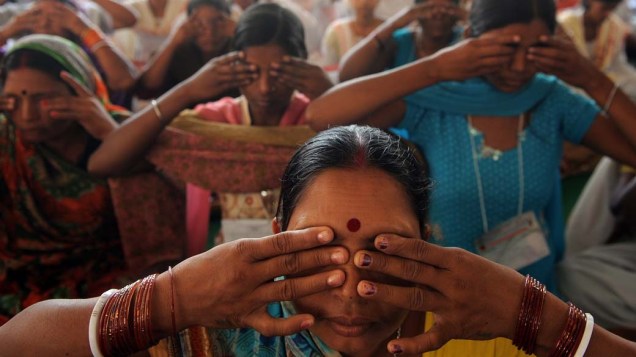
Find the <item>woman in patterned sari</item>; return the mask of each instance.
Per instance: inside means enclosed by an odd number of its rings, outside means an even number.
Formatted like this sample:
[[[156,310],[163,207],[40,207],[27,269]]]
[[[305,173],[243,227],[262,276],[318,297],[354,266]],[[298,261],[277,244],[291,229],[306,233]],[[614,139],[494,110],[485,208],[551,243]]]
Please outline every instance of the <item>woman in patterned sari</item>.
[[[46,35],[30,35],[16,42],[3,60],[0,80],[2,85],[0,124],[0,325],[27,306],[44,299],[86,297],[99,292],[112,285],[124,268],[124,260],[109,189],[106,181],[90,176],[86,170],[87,157],[98,147],[100,141],[117,126],[116,117],[127,115],[125,111],[110,104],[104,83],[79,47],[61,37]]]

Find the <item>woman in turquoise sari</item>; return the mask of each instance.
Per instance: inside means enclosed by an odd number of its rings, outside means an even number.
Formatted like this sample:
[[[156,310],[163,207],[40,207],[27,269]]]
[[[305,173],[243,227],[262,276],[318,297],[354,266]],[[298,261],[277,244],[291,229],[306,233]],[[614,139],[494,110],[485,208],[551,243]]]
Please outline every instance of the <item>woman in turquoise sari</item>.
[[[439,244],[467,249],[536,277],[555,291],[554,275],[556,262],[562,257],[564,243],[558,175],[562,144],[565,140],[584,145],[632,165],[636,162],[636,127],[633,116],[636,107],[610,79],[579,55],[571,43],[551,36],[556,26],[554,2],[550,0],[476,0],[471,7],[469,32],[472,37],[436,54],[397,69],[341,84],[310,104],[307,115],[314,128],[321,129],[334,125],[358,122],[384,127],[397,126],[408,131],[412,140],[422,149],[429,163],[435,186],[431,199],[431,223],[433,227],[433,241]],[[589,97],[573,93],[562,81],[584,89]]]

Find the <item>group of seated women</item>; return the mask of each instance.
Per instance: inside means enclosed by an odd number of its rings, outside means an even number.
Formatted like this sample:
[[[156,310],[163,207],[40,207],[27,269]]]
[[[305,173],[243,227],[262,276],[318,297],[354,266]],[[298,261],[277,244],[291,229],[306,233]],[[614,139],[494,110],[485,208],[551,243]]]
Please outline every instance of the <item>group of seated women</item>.
[[[334,85],[321,67],[307,62],[302,23],[292,12],[276,4],[254,4],[243,13],[234,30],[232,52],[210,59],[196,72],[133,114],[109,102],[108,90],[86,53],[71,41],[53,35],[33,34],[17,40],[3,58],[0,133],[0,312],[7,322],[0,327],[0,344],[8,355],[76,354],[127,355],[143,350],[152,355],[276,356],[337,355],[376,356],[399,354],[472,355],[598,356],[635,354],[636,344],[605,330],[636,329],[615,322],[636,321],[634,288],[617,282],[605,293],[612,306],[576,305],[589,299],[589,286],[571,286],[563,297],[557,267],[566,249],[559,170],[564,140],[580,143],[631,167],[636,167],[636,105],[607,75],[580,54],[573,43],[554,34],[557,24],[553,0],[474,0],[465,39],[443,37],[448,47],[413,52],[392,70],[378,71],[369,63],[357,79]],[[359,49],[391,66],[390,58],[400,57],[400,42],[414,50],[414,33],[391,34],[403,20],[421,18],[414,13],[399,14],[360,43]],[[227,227],[225,242],[209,248],[211,196],[221,195]],[[444,1],[428,0],[435,16],[459,16]],[[240,97],[205,101],[237,88]],[[629,262],[618,268],[627,280],[635,275]],[[253,224],[242,233],[230,234],[231,225]],[[617,265],[599,258],[589,270]],[[620,250],[633,253],[636,242],[628,239]],[[408,138],[412,146],[381,129],[393,130]]]

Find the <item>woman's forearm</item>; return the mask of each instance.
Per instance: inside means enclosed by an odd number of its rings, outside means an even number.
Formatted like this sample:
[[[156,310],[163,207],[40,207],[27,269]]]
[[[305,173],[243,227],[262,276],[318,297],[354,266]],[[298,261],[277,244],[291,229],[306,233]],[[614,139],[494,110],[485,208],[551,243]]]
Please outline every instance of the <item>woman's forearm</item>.
[[[165,84],[165,80],[174,54],[178,46],[172,37],[168,41],[150,61],[150,62],[145,68],[139,79],[140,90],[143,91],[156,92],[162,90]]]
[[[83,300],[74,300],[56,299],[44,301],[31,306],[14,317],[0,328],[0,344],[3,356],[91,356],[88,335],[88,329],[90,316],[97,298]]]
[[[106,41],[107,45],[98,47],[91,50],[105,73],[105,79],[109,88],[112,90],[121,90],[126,91],[133,87],[136,81],[137,71],[129,60],[125,58],[125,57],[110,40],[104,37],[103,41]]]
[[[339,80],[342,82],[366,75],[379,72],[385,69],[389,64],[395,50],[391,36],[393,31],[391,28],[387,29],[380,25],[380,27],[367,36],[344,55],[340,62]]]
[[[97,150],[91,156],[88,163],[88,171],[95,175],[105,177],[125,174],[131,168],[141,160],[153,144],[161,132],[181,110],[183,110],[192,99],[186,84],[182,83],[156,100],[157,109],[150,105],[122,124],[119,128],[108,135]]]
[[[136,24],[138,17],[136,10],[130,6],[111,0],[92,0],[96,3],[102,7],[106,11],[110,14],[113,20],[113,25],[114,29],[124,28],[133,26]]]
[[[588,83],[583,89],[602,108],[607,111],[608,116],[620,131],[628,140],[635,151],[636,149],[636,106],[624,92],[615,86],[611,79],[599,71]]]
[[[357,123],[365,123],[364,118],[391,103],[419,89],[435,84],[438,80],[435,75],[435,59],[424,58],[407,65],[391,70],[376,74],[366,76],[336,85],[320,97],[313,101],[306,110],[306,118],[312,127],[324,127]],[[388,124],[392,125],[397,124],[397,120]]]

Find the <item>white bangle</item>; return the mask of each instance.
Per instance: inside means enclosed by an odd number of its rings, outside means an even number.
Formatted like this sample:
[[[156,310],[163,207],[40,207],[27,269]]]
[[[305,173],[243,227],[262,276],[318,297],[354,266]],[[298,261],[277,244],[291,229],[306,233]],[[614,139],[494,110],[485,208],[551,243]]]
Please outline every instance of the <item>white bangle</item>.
[[[592,334],[594,327],[594,319],[592,315],[586,312],[586,324],[582,339],[573,357],[583,357],[588,347]]]
[[[160,110],[157,102],[156,99],[152,99],[150,103],[152,107],[155,114],[160,122],[163,124],[163,116],[161,111]]]
[[[616,93],[620,85],[617,81],[610,92],[610,93],[602,111],[602,112],[606,117],[609,115],[608,112],[613,102]]]
[[[95,305],[92,311],[89,323],[88,333],[89,337],[89,343],[92,354],[96,357],[104,357],[100,350],[98,341],[97,337],[98,331],[98,324],[100,316],[105,304],[112,295],[119,290],[114,289],[110,289],[102,294]]]

